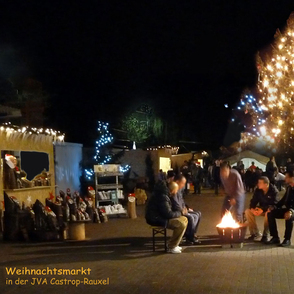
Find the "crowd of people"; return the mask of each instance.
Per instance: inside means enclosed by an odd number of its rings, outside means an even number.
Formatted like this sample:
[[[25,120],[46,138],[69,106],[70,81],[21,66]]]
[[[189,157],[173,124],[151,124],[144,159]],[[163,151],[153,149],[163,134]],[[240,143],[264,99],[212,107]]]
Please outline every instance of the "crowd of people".
[[[279,169],[276,163],[273,155],[268,162],[264,171],[256,165],[255,167],[255,162],[251,162],[251,164],[246,170],[242,161],[239,161],[237,165],[232,167],[239,171],[246,191],[248,192],[252,191],[253,192],[258,183],[258,179],[262,176],[267,176],[272,184],[276,185],[279,191],[282,190],[285,183],[285,175],[287,171],[294,169],[291,162],[291,158],[288,158],[286,166],[280,166]]]
[[[278,244],[283,247],[291,245],[291,236],[293,227],[294,213],[294,166],[289,158],[286,167],[278,169],[274,157],[271,157],[266,166],[266,170],[263,171],[252,162],[250,167],[245,171],[244,165],[241,160],[233,169],[227,161],[216,160],[214,164],[208,166],[206,173],[197,160],[184,163],[177,175],[172,171],[168,171],[167,176],[162,172],[159,173],[159,180],[156,184],[152,195],[147,203],[145,216],[148,224],[155,226],[161,226],[173,230],[173,234],[169,242],[168,251],[172,253],[181,253],[183,249],[179,246],[182,241],[189,245],[197,245],[201,243],[197,236],[197,232],[201,218],[201,212],[191,208],[184,202],[184,197],[188,190],[188,183],[191,182],[194,186],[194,194],[201,194],[201,187],[206,185],[214,189],[216,195],[218,194],[221,184],[226,194],[224,198],[221,210],[221,218],[229,210],[232,214],[233,218],[240,224],[247,223],[249,228],[250,234],[249,240],[254,240],[259,237],[262,237],[260,241],[266,244]],[[284,239],[281,244],[277,230],[276,219],[285,219],[285,230]],[[253,195],[248,209],[245,209],[245,193],[252,189]],[[264,217],[264,224],[263,233],[259,232],[255,217],[258,216]],[[286,187],[284,196],[279,201],[279,191],[285,183]]]
[[[277,244],[283,247],[290,246],[293,226],[294,214],[294,174],[293,169],[288,169],[285,174],[285,183],[287,186],[284,196],[279,201],[278,191],[274,183],[274,175],[262,176],[257,180],[257,186],[254,190],[252,198],[250,202],[249,208],[245,210],[246,223],[248,223],[250,234],[249,240],[254,240],[258,237],[262,237],[260,241],[266,244]],[[243,215],[245,199],[245,191],[240,173],[237,170],[231,169],[230,164],[224,161],[221,165],[221,178],[224,185],[225,192],[227,196],[225,197],[222,212],[223,215],[225,210],[232,210],[234,219],[240,223],[245,222]],[[285,230],[283,242],[281,244],[277,229],[276,219],[285,219]],[[264,228],[262,234],[259,232],[256,221],[255,216],[260,216],[264,217]],[[271,158],[270,162],[267,166],[271,166],[275,158]],[[270,234],[271,239],[268,238]]]

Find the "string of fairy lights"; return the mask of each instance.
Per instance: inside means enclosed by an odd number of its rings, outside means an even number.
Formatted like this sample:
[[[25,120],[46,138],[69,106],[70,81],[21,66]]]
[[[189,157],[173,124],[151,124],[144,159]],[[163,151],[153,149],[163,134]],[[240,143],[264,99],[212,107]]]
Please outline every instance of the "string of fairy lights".
[[[101,148],[107,144],[112,143],[113,141],[113,137],[111,133],[110,133],[108,129],[109,127],[109,123],[105,123],[100,121],[98,121],[98,129],[97,129],[100,134],[100,138],[96,141],[96,154],[94,157],[98,164],[105,164],[109,162],[112,158],[112,156],[108,154],[105,155],[101,155]]]
[[[55,130],[47,128],[37,128],[26,126],[22,127],[14,125],[13,125],[9,122],[4,124],[0,127],[0,131],[8,133],[18,134],[31,135],[45,135],[50,136],[55,140],[60,141],[64,141],[65,135],[65,134]]]
[[[93,169],[84,169],[85,177],[87,180],[92,180],[93,176],[94,176],[94,172]]]
[[[87,180],[92,180],[95,173],[94,173],[93,169],[85,169],[85,176]],[[130,165],[123,165],[125,166],[120,166],[119,168],[119,172],[121,173],[125,173],[129,171],[131,167]]]
[[[179,149],[179,147],[174,147],[170,145],[164,145],[160,146],[147,148],[148,151],[154,151],[162,149],[168,149],[175,153],[177,153]]]

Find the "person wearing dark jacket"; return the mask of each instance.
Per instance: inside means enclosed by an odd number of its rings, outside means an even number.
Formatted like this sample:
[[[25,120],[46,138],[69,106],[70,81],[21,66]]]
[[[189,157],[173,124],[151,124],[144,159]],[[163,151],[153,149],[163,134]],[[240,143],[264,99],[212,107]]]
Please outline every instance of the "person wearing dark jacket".
[[[277,166],[275,161],[275,157],[273,156],[271,156],[269,161],[267,162],[266,167],[266,174],[272,184],[276,183],[275,182],[274,176],[275,174],[275,169]]]
[[[169,252],[174,253],[181,253],[181,248],[178,246],[185,232],[188,223],[187,218],[182,216],[188,212],[186,208],[181,211],[173,211],[172,208],[171,197],[173,197],[170,192],[165,182],[160,181],[156,184],[154,188],[154,192],[147,203],[145,216],[147,224],[154,226],[161,226],[173,230],[173,234],[169,242]],[[171,182],[169,185],[172,191],[175,183]]]
[[[216,160],[215,163],[214,167],[213,168],[213,177],[215,189],[215,195],[218,195],[219,191],[219,188],[221,184],[220,171],[220,164],[221,164],[220,160]]]
[[[245,173],[244,178],[244,180],[247,193],[248,192],[250,192],[250,189],[254,190],[253,182],[252,181],[253,172],[249,167]]]
[[[276,187],[272,185],[267,177],[261,177],[258,181],[257,187],[255,190],[250,203],[249,209],[245,209],[245,215],[248,222],[250,232],[251,236],[247,240],[253,240],[261,235],[258,229],[256,221],[255,216],[264,216],[264,228],[262,237],[261,242],[268,242],[269,228],[267,214],[270,208],[272,209],[275,208],[278,202],[278,191]]]
[[[286,167],[286,171],[294,171],[294,166],[291,160],[291,158],[288,158],[287,160]]]
[[[186,182],[186,177],[185,179],[184,175],[180,174],[175,177],[175,181],[178,185],[179,189],[177,193],[174,197],[171,198],[172,206],[173,211],[179,211],[181,212],[185,207],[187,208],[187,212],[184,216],[187,218],[188,222],[187,228],[185,233],[186,243],[188,244],[195,245],[202,244],[196,236],[197,230],[200,222],[201,216],[201,212],[199,211],[195,211],[187,206],[185,203],[183,196]]]
[[[191,174],[192,180],[194,187],[194,194],[201,194],[201,187],[203,179],[203,171],[202,167],[201,167],[199,162],[195,161],[193,165],[192,164]]]
[[[281,200],[277,204],[275,209],[271,210],[268,214],[268,219],[270,232],[272,239],[266,244],[279,244],[283,247],[290,246],[291,244],[291,238],[293,226],[294,214],[294,171],[287,171],[285,177],[285,181],[288,186],[286,190],[285,194]],[[285,219],[285,227],[284,241],[280,244],[280,241],[277,229],[276,219]]]

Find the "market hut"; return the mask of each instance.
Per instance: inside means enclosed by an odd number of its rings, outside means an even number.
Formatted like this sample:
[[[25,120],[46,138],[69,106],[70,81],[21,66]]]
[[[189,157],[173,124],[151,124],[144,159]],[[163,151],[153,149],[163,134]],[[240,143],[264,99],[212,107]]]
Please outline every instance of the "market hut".
[[[131,166],[131,177],[134,178],[143,177],[147,177],[147,170],[153,170],[154,175],[156,180],[158,177],[158,173],[161,168],[165,173],[172,168],[172,158],[173,154],[177,154],[179,148],[168,145],[159,146],[147,148],[147,150],[140,149],[132,150],[126,150],[122,158],[120,158],[120,164],[127,165]]]
[[[38,198],[43,204],[51,191],[54,194],[55,186],[54,157],[54,150],[53,141],[64,141],[64,135],[51,129],[41,129],[25,127],[18,127],[10,124],[6,124],[0,127],[1,166],[0,173],[1,209],[3,209],[4,192],[10,196],[14,196],[18,199],[20,203],[25,202],[33,204]]]
[[[265,171],[267,162],[269,161],[269,158],[260,154],[254,152],[250,150],[246,150],[235,155],[225,158],[225,160],[230,162],[231,166],[236,166],[239,161],[243,161],[243,162],[245,169],[249,168],[250,165],[251,167],[251,162],[255,162],[255,166],[259,167],[260,168],[264,171]]]

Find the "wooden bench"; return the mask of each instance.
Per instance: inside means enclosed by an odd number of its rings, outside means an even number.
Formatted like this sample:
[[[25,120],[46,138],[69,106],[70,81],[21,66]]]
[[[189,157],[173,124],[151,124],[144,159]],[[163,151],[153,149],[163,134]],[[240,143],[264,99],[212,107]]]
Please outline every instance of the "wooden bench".
[[[150,226],[150,227],[152,230],[152,236],[153,248],[153,252],[155,252],[155,238],[156,240],[155,236],[158,235],[163,235],[164,237],[164,248],[166,253],[167,251],[167,234],[166,230],[168,230],[164,227],[156,226]]]

